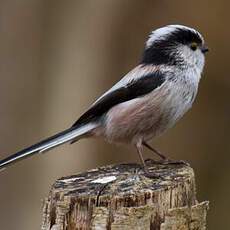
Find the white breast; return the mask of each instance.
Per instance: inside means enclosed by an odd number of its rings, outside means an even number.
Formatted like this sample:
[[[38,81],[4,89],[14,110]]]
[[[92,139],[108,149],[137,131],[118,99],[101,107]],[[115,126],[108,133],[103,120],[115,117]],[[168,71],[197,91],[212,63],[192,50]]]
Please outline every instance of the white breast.
[[[169,80],[168,85],[169,92],[168,96],[165,100],[162,105],[163,110],[168,111],[170,114],[170,121],[171,119],[169,126],[170,126],[174,125],[176,121],[180,119],[191,107],[197,94],[199,81],[200,79],[200,74],[196,69],[190,68],[185,72],[181,72],[181,75],[177,76],[172,80]]]

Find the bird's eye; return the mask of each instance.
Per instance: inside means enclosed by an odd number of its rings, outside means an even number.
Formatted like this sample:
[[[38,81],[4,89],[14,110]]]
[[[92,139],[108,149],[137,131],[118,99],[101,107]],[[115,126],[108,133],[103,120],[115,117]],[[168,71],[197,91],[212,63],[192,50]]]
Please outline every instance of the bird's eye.
[[[192,42],[194,43],[191,43],[190,48],[194,51],[198,48],[198,44],[196,42]]]

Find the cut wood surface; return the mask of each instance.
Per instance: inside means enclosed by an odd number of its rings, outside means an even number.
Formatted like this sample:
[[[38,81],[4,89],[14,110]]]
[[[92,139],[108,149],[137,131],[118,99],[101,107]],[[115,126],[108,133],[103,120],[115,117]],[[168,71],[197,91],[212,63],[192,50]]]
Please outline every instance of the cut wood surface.
[[[52,187],[48,197],[44,202],[43,215],[42,230],[64,230],[87,229],[96,229],[100,230],[107,229],[117,230],[128,229],[133,229],[172,230],[202,230],[206,229],[206,217],[208,206],[208,202],[198,203],[196,199],[196,189],[193,169],[185,164],[167,164],[169,165],[156,164],[149,159],[148,164],[150,171],[159,175],[159,178],[149,178],[138,164],[124,164],[105,166],[75,175],[61,178],[56,181]]]

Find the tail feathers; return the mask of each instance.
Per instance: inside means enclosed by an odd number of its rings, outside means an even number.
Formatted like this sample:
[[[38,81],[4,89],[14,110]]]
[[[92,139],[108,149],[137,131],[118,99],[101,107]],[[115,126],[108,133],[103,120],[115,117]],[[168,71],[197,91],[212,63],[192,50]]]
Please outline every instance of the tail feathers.
[[[98,126],[97,125],[96,123],[90,123],[79,127],[72,127],[66,130],[46,139],[40,142],[20,151],[0,161],[0,170],[4,169],[8,166],[17,162],[18,161],[31,156],[35,154],[35,153],[39,153],[47,151],[55,147],[70,141],[73,140],[78,140],[85,135]]]

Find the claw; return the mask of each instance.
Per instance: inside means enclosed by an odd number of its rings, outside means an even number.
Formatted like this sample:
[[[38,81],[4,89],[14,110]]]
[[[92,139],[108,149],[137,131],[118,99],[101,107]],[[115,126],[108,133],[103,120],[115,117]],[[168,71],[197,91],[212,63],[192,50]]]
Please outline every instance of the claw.
[[[189,166],[191,165],[187,162],[183,160],[175,160],[167,159],[161,162],[163,163],[160,163],[166,165],[169,164],[183,164],[187,166]]]
[[[175,164],[183,164],[187,166],[189,166],[191,165],[187,162],[183,160],[176,160],[168,159],[168,158],[164,160],[157,160],[159,161],[152,159],[147,159],[146,158],[145,163],[150,165],[153,164],[160,164],[164,165]]]
[[[162,164],[162,161],[158,161],[150,158],[146,159],[145,158],[145,163],[150,165],[153,164]]]

